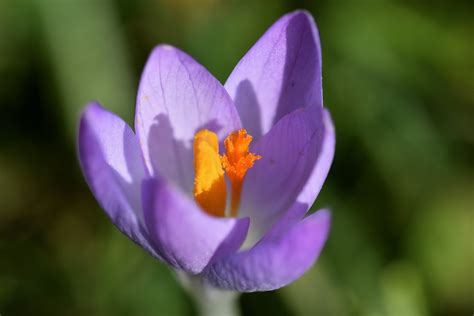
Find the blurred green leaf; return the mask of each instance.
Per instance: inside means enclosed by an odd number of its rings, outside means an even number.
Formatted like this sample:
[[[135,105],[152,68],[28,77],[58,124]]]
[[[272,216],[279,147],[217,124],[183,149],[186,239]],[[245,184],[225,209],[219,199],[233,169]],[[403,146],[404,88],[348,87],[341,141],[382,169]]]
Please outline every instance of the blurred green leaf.
[[[473,211],[474,199],[474,184],[469,180],[461,180],[455,184],[445,183],[446,187],[444,194],[435,197],[431,200],[426,201],[425,209],[419,211],[407,236],[407,246],[415,260],[420,266],[426,278],[426,283],[436,298],[435,304],[459,311],[473,309],[474,305],[472,298],[474,291],[473,275],[474,257],[474,251],[472,234],[474,225]]]
[[[400,315],[411,316],[422,316],[429,315],[426,305],[426,299],[424,292],[421,276],[416,271],[412,265],[408,263],[394,263],[386,268],[382,276],[382,284],[385,309],[385,315],[391,315],[396,316]]]
[[[55,74],[55,81],[47,86],[51,88],[57,87],[63,104],[62,112],[66,121],[65,126],[71,134],[75,132],[80,110],[88,101],[98,100],[111,111],[131,122],[134,107],[135,89],[132,78],[128,55],[114,3],[108,0],[96,1],[67,1],[39,0],[34,2],[38,10],[45,41],[46,47],[50,55],[50,62]]]

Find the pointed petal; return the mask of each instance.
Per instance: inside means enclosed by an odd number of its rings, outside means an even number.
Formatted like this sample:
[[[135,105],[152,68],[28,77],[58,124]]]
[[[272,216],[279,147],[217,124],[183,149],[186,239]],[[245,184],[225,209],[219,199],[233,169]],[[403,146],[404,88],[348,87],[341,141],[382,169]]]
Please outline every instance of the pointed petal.
[[[277,289],[294,281],[310,268],[318,257],[328,236],[330,224],[330,215],[328,211],[322,209],[290,227],[279,226],[275,232],[271,232],[252,248],[229,256],[215,262],[206,269],[204,276],[205,280],[214,286],[230,290],[242,292],[265,291]]]
[[[205,128],[217,133],[220,140],[236,129],[240,128],[240,121],[232,101],[228,94],[221,84],[202,66],[185,53],[173,47],[166,45],[160,45],[154,49],[149,58],[141,78],[137,100],[135,125],[146,164],[152,174],[159,173],[179,186],[186,192],[191,193],[193,186],[193,160],[192,141],[196,132]]]
[[[275,23],[269,29],[247,53],[240,61],[231,74],[226,82],[225,87],[234,101],[243,125],[256,140],[270,130],[272,126],[284,116],[300,107],[313,106],[322,107],[321,62],[320,42],[317,27],[311,15],[305,11],[295,11],[284,16]]]
[[[189,200],[187,196],[181,193],[178,189],[174,188],[161,179],[149,179],[144,181],[142,188],[145,222],[156,247],[167,261],[175,268],[194,274],[200,273],[210,262],[236,251],[245,239],[249,224],[249,218],[220,218],[211,216],[202,211],[194,201]]]
[[[144,175],[144,167],[139,146],[136,137],[128,125],[120,118],[103,108],[98,103],[92,102],[85,108],[80,121],[78,136],[78,151],[80,163],[87,182],[95,197],[108,216],[117,228],[155,257],[159,257],[155,251],[150,245],[148,235],[141,224],[143,220],[140,203],[140,185]]]
[[[296,110],[283,118],[273,127],[271,131],[262,137],[251,151],[262,156],[262,159],[256,162],[253,168],[249,170],[244,182],[240,211],[243,216],[249,216],[252,221],[252,236],[262,236],[275,222],[295,201],[307,182],[310,174],[317,162],[324,134],[324,128],[322,122],[322,113],[321,109],[313,107]]]

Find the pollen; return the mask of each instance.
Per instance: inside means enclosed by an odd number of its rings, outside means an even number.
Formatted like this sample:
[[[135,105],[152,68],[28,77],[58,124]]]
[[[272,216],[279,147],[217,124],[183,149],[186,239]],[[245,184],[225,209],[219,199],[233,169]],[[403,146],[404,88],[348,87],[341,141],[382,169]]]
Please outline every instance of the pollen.
[[[224,172],[219,154],[218,136],[214,132],[204,129],[195,134],[193,147],[194,153],[194,168],[195,172],[194,185],[194,197],[196,201],[205,212],[212,215],[221,217],[225,216],[226,196],[226,183],[224,177]]]
[[[248,170],[253,167],[254,162],[262,158],[261,156],[249,152],[249,146],[252,140],[252,136],[248,135],[246,130],[244,128],[232,133],[225,139],[224,144],[226,152],[221,158],[222,164],[226,172],[231,184],[231,198],[230,215],[233,217],[237,216],[238,209],[240,204],[240,200],[244,178]]]

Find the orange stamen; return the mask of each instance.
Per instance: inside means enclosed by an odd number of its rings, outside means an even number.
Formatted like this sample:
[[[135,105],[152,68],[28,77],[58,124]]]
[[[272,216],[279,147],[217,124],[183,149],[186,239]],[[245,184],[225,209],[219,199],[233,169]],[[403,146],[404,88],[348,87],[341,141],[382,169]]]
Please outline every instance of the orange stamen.
[[[206,129],[204,129],[195,134],[193,147],[194,151],[194,168],[195,172],[194,189],[194,195],[196,202],[200,205],[203,210],[212,215],[217,216],[225,216],[226,192],[226,183],[224,177],[224,171],[222,167],[219,152],[218,138],[216,134]]]
[[[233,217],[237,216],[238,207],[239,207],[242,188],[244,178],[247,172],[253,165],[255,161],[261,159],[262,157],[249,152],[249,146],[252,140],[252,136],[248,135],[245,129],[241,128],[240,130],[232,133],[225,139],[224,144],[227,152],[221,158],[222,164],[228,176],[231,183],[231,202],[230,215]]]

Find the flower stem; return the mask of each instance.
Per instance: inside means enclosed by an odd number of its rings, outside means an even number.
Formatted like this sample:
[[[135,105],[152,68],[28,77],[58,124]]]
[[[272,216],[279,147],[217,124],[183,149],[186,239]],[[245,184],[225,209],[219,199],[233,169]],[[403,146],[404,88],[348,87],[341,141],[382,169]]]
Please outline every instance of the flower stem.
[[[202,316],[239,316],[240,312],[238,306],[238,301],[239,293],[235,292],[222,290],[203,284],[201,276],[195,276],[189,275],[183,272],[177,272],[178,279],[183,287],[190,295],[193,299],[199,315]]]

